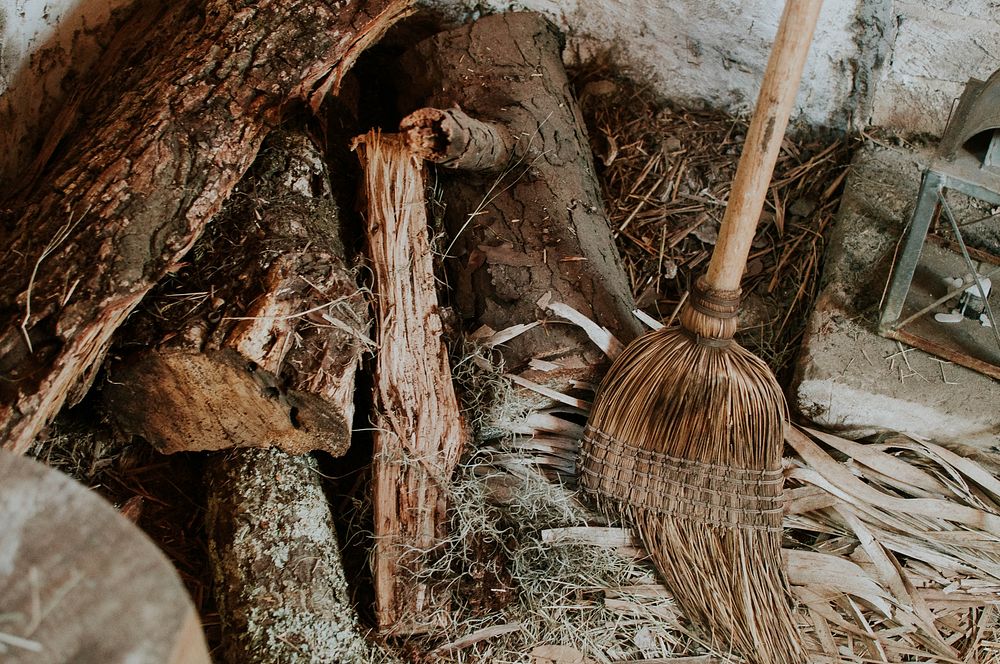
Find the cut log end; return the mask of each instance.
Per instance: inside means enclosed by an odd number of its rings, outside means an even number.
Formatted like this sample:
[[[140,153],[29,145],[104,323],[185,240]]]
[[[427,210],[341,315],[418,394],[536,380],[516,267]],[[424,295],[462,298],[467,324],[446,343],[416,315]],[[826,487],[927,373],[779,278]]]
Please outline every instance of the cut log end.
[[[350,441],[350,427],[338,407],[313,394],[293,390],[283,391],[274,376],[232,350],[202,353],[173,349],[147,352],[119,364],[111,381],[103,390],[109,408],[125,432],[143,436],[161,452],[167,454],[184,451],[215,450],[233,447],[275,447],[298,455],[318,448],[339,457],[346,452]]]

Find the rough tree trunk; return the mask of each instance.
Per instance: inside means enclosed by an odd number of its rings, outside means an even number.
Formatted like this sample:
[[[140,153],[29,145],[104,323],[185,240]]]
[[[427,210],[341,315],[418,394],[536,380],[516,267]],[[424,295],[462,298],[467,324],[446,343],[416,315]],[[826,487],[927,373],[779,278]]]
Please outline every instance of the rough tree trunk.
[[[195,262],[145,300],[127,329],[133,344],[151,336],[169,339],[158,346],[125,355],[110,368],[111,379],[103,391],[120,425],[155,442],[161,450],[278,446],[296,453],[321,448],[339,455],[347,450],[354,407],[354,379],[370,324],[365,300],[347,266],[340,238],[342,228],[322,156],[304,133],[277,129],[265,140],[259,157],[191,254]],[[356,630],[356,618],[350,605],[332,517],[313,460],[276,450],[237,450],[215,456],[206,468],[207,528],[227,661],[265,664],[281,662],[369,662],[371,652]],[[195,299],[175,295],[201,292]]]
[[[0,253],[8,276],[0,287],[0,433],[3,446],[22,453],[61,404],[82,395],[114,332],[146,292],[179,263],[251,162],[266,132],[280,120],[283,109],[296,100],[318,104],[327,90],[334,88],[360,51],[409,10],[410,0],[242,0],[181,3],[151,30],[163,35],[151,41],[141,60],[121,64],[112,80],[100,84],[119,91],[97,121],[67,136],[65,153],[43,173],[30,194],[6,215],[0,238]]]
[[[447,533],[447,488],[467,438],[453,385],[447,352],[444,345],[429,243],[422,168],[398,136],[370,133],[357,144],[364,171],[370,258],[375,276],[378,336],[374,438],[374,563],[376,602],[379,626],[386,633],[395,635],[432,630],[446,614],[448,598],[435,595],[437,589],[421,573],[425,565],[421,556],[431,555]]]
[[[149,346],[130,354],[123,351],[109,369],[110,380],[103,390],[109,409],[121,427],[148,440],[162,452],[249,447],[277,447],[294,454],[320,449],[339,456],[348,448],[353,415],[354,377],[370,326],[366,300],[345,261],[339,212],[332,198],[327,170],[319,153],[304,134],[277,131],[266,141],[261,156],[193,252],[191,263],[154,292],[141,307],[129,332],[131,341]]]
[[[633,302],[608,225],[583,124],[561,60],[559,38],[551,24],[536,13],[499,14],[435,36],[417,45],[403,59],[403,113],[413,112],[400,126],[420,154],[450,167],[472,169],[455,172],[439,169],[447,229],[453,240],[449,261],[456,306],[464,317],[499,330],[514,324],[534,322],[545,314],[536,304],[548,293],[612,331],[621,341],[628,341],[641,330],[631,314]],[[576,380],[591,381],[603,358],[575,326],[555,324],[538,327],[507,343],[503,352],[508,369],[521,372],[532,358],[547,359],[546,371],[527,369],[522,376],[564,391]]]

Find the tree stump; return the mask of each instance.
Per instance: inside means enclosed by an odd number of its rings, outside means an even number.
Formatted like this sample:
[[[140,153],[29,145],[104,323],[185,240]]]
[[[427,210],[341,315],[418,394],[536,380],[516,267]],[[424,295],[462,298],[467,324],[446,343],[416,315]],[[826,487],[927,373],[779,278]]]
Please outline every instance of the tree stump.
[[[296,455],[318,448],[339,457],[348,449],[354,409],[354,376],[368,340],[368,304],[345,260],[339,211],[332,197],[327,170],[321,155],[304,134],[280,130],[270,136],[259,159],[192,254],[192,263],[145,301],[129,331],[130,344],[146,346],[136,352],[123,352],[109,368],[109,380],[103,390],[109,411],[125,431],[142,436],[163,453],[235,447],[277,447]]]
[[[110,662],[156,662],[166,664],[210,664],[209,658],[198,615],[175,570],[156,545],[101,497],[62,473],[0,449],[0,591],[5,619],[0,625],[0,660],[10,664],[62,663],[103,664]]]
[[[257,154],[260,143],[290,105],[305,101],[315,107],[367,45],[410,10],[410,0],[345,0],[334,3],[299,0],[212,0],[180,4],[150,30],[163,34],[141,51],[142,59],[119,64],[112,79],[92,88],[118,91],[98,119],[65,137],[66,150],[46,168],[24,200],[10,201],[0,229],[0,251],[8,276],[0,286],[0,437],[5,447],[22,453],[55,411],[84,394],[115,330],[154,284],[178,265]]]
[[[641,331],[632,314],[633,301],[609,228],[585,130],[561,60],[559,37],[552,25],[537,13],[508,13],[491,16],[425,40],[408,52],[401,61],[402,112],[411,113],[400,126],[417,153],[445,165],[438,172],[445,207],[444,222],[452,243],[448,265],[457,309],[464,317],[497,330],[545,317],[537,303],[545,297],[567,304],[627,342]],[[557,323],[537,327],[506,343],[502,353],[507,367],[533,381],[565,392],[577,381],[592,382],[604,358],[575,326]],[[546,361],[544,371],[527,367],[534,357]]]

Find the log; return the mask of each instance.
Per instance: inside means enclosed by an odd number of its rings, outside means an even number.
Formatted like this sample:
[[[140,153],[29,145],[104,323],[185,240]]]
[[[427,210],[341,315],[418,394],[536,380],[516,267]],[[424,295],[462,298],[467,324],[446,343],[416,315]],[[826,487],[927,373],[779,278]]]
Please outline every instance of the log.
[[[4,447],[22,453],[63,402],[77,400],[85,392],[116,328],[158,280],[177,267],[252,161],[265,135],[297,101],[317,107],[362,50],[410,10],[410,0],[249,0],[180,2],[153,30],[162,35],[133,62],[119,63],[115,80],[94,87],[119,91],[96,123],[66,137],[64,154],[45,170],[26,200],[10,202],[0,228],[0,253],[8,275],[0,287],[0,433]]]
[[[510,163],[515,156],[515,149],[518,144],[505,125],[480,121],[470,117],[459,108],[446,109],[422,108],[405,117],[400,123],[400,130],[409,150],[421,158],[449,168],[471,171],[497,171]]]
[[[447,615],[448,598],[423,575],[424,556],[431,554],[447,534],[447,490],[467,436],[452,382],[448,355],[444,344],[429,242],[422,167],[398,135],[371,133],[356,142],[364,173],[364,189],[367,200],[367,235],[376,288],[378,352],[376,371],[373,480],[374,538],[374,566],[377,619],[382,632],[391,635],[411,634],[435,629]]]
[[[267,136],[258,159],[192,253],[199,261],[146,299],[127,329],[130,339],[152,335],[170,337],[166,343],[123,356],[109,370],[114,377],[103,391],[119,424],[157,444],[161,450],[281,446],[273,450],[240,449],[211,457],[205,469],[209,555],[215,579],[214,590],[222,622],[225,661],[263,664],[305,661],[369,663],[373,652],[357,629],[355,612],[350,604],[332,516],[311,457],[290,455],[319,447],[341,455],[349,444],[356,371],[370,323],[365,302],[348,267],[340,237],[342,230],[323,157],[302,130],[281,129]],[[206,292],[205,306],[172,319],[172,293]],[[271,422],[260,416],[271,408],[277,414]],[[201,426],[206,420],[222,426]]]
[[[401,58],[401,113],[408,113],[401,126],[418,153],[448,167],[437,171],[445,205],[444,222],[453,242],[447,263],[454,289],[455,306],[465,319],[498,330],[544,318],[546,312],[536,304],[545,297],[571,306],[627,342],[642,330],[632,315],[633,301],[609,228],[585,130],[560,57],[560,41],[554,27],[537,13],[497,14],[424,40]],[[505,366],[536,382],[565,392],[576,381],[593,382],[605,358],[574,325],[552,324],[534,328],[504,345]],[[535,357],[551,362],[542,370],[527,368]]]
[[[123,431],[143,437],[163,453],[243,447],[277,447],[295,455],[319,449],[340,457],[348,449],[354,409],[354,376],[368,340],[368,304],[345,260],[340,213],[331,195],[328,172],[319,152],[302,132],[278,130],[268,138],[260,157],[208,232],[192,251],[197,260],[149,297],[128,327],[130,343],[148,346],[119,356],[111,365],[103,394],[110,413]],[[193,306],[183,306],[190,293],[196,294]]]
[[[75,662],[81,664],[104,664],[108,662],[161,662],[165,664],[207,664],[211,663],[198,615],[172,564],[144,533],[99,496],[66,475],[27,458],[0,450],[0,587],[4,619],[0,624],[0,660],[9,664]]]
[[[206,468],[207,505],[206,526],[209,536],[209,554],[215,579],[214,591],[223,625],[222,661],[245,664],[286,664],[300,662],[337,662],[341,664],[367,664],[374,660],[372,648],[358,631],[357,618],[349,598],[334,522],[312,457],[294,456],[280,450],[245,449],[216,454]]]

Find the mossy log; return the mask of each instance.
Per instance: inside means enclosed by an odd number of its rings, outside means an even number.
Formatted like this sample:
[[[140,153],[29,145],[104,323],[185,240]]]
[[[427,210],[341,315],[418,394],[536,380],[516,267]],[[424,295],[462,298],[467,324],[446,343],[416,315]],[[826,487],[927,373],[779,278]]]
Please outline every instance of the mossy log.
[[[308,455],[294,456],[279,450],[242,449],[216,454],[206,468],[207,509],[206,526],[209,536],[209,554],[215,578],[215,594],[223,628],[223,661],[244,664],[303,664],[315,662],[336,662],[342,664],[367,664],[374,661],[372,647],[362,636],[349,597],[335,526],[314,460]]]

